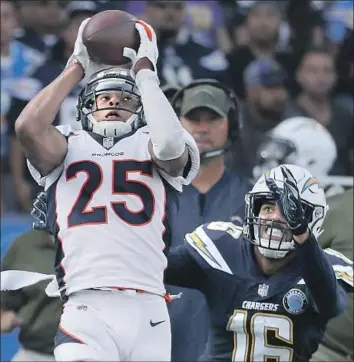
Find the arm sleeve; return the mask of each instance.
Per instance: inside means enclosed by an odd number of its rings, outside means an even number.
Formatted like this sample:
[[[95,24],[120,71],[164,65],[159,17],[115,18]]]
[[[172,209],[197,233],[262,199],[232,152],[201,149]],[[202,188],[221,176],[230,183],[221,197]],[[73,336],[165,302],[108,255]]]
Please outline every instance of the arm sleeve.
[[[185,245],[182,245],[170,250],[168,256],[168,266],[165,272],[165,283],[182,287],[197,289],[201,290],[203,287],[205,279],[205,273],[199,265],[197,264],[188,251]]]
[[[159,86],[159,81],[156,74],[152,70],[145,69],[138,72],[135,80],[140,92],[144,109],[144,113],[154,151],[155,156],[162,161],[172,160],[181,156],[187,147],[191,164],[189,168],[189,172],[184,176],[173,177],[163,170],[159,170],[162,177],[178,191],[181,192],[184,185],[188,185],[194,178],[199,170],[200,160],[198,148],[194,139],[182,126],[173,108]]]
[[[341,314],[344,310],[347,299],[346,298],[346,293],[337,281],[332,266],[314,236],[310,233],[310,237],[302,244],[296,244],[303,273],[303,277],[305,282],[308,287],[319,313],[331,318]]]
[[[148,125],[154,152],[156,157],[162,161],[175,159],[181,156],[185,149],[185,144],[183,128],[176,114],[171,105],[159,86],[159,81],[157,75],[153,71],[146,69],[142,69],[136,76],[136,83],[139,89],[144,109],[145,120]]]

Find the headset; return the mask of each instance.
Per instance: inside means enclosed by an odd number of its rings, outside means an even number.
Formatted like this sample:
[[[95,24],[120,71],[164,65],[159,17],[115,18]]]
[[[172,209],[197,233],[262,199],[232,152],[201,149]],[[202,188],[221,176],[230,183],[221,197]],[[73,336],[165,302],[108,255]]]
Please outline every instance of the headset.
[[[200,156],[201,160],[209,158],[216,157],[222,154],[239,138],[240,130],[240,108],[238,99],[235,93],[231,89],[215,79],[204,78],[202,79],[194,80],[189,84],[178,90],[172,99],[171,104],[175,111],[178,117],[180,117],[180,113],[184,98],[184,93],[188,90],[195,87],[202,85],[207,85],[219,88],[226,94],[230,101],[230,108],[227,116],[228,120],[228,141],[226,145],[222,148],[201,153]]]

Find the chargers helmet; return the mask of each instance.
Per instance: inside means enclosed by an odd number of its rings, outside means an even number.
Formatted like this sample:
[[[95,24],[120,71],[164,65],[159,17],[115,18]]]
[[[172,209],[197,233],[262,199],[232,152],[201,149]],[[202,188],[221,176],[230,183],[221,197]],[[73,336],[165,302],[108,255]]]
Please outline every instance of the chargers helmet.
[[[265,201],[274,201],[274,198],[265,181],[267,177],[273,178],[279,188],[283,188],[284,180],[280,165],[268,171],[259,178],[250,192],[245,195],[245,206],[244,235],[251,243],[257,246],[261,254],[269,258],[277,259],[283,257],[295,248],[294,240],[289,227],[285,222],[265,219],[259,217],[260,208]],[[285,164],[287,165],[281,165],[288,168],[294,176],[300,195],[305,215],[308,221],[308,227],[317,239],[322,232],[322,225],[328,208],[324,191],[319,185],[318,180],[309,173],[306,169],[298,166]],[[262,232],[262,227],[267,227],[267,232]],[[291,237],[287,237],[290,233]]]
[[[79,95],[77,109],[77,121],[81,121],[83,130],[89,131],[107,137],[118,137],[127,133],[144,125],[143,110],[140,93],[133,79],[129,74],[129,70],[117,68],[109,68],[96,73],[92,76],[85,87],[81,91]],[[120,121],[103,121],[97,122],[93,113],[106,109],[112,109],[113,107],[101,108],[93,107],[99,94],[107,92],[114,92],[116,91],[121,92],[119,105],[113,109],[127,111],[131,113],[131,117],[126,122]],[[135,101],[130,104],[124,101],[126,97]]]
[[[334,163],[337,157],[337,150],[335,142],[329,131],[318,122],[313,119],[304,117],[292,117],[281,122],[273,129],[269,133],[265,140],[258,149],[256,165],[253,169],[253,175],[255,179],[259,178],[263,173],[272,168],[285,163],[294,164],[305,168],[311,172],[314,176],[319,177],[328,174]]]

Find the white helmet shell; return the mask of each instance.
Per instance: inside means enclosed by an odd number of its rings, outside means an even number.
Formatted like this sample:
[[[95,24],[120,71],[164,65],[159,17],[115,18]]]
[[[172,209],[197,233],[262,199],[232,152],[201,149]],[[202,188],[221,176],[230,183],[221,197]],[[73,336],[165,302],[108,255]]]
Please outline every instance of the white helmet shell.
[[[268,169],[275,167],[282,163],[294,164],[305,168],[311,173],[318,178],[329,173],[337,157],[337,148],[334,140],[329,131],[318,122],[313,119],[304,117],[293,117],[280,122],[277,126],[268,133],[269,138],[259,148],[258,153],[259,163],[254,167],[253,176],[257,178]],[[281,145],[288,145],[287,152]]]

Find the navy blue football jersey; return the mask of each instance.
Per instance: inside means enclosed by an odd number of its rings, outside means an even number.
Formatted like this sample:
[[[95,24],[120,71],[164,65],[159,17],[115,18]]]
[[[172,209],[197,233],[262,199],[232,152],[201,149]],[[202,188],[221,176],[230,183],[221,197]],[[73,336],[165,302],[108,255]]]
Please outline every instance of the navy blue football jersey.
[[[259,268],[254,258],[254,246],[242,236],[242,228],[226,222],[212,222],[197,228],[194,232],[187,234],[185,244],[171,251],[169,257],[169,265],[165,275],[166,282],[200,290],[206,297],[210,313],[211,324],[207,348],[201,359],[207,361],[308,361],[322,338],[328,319],[343,310],[344,304],[335,310],[331,306],[335,304],[332,300],[345,300],[345,290],[335,280],[340,280],[346,288],[353,288],[353,275],[352,262],[341,254],[330,249],[324,255],[314,238],[305,242],[314,244],[314,253],[319,253],[319,259],[323,258],[328,267],[328,285],[334,291],[334,298],[320,298],[321,303],[315,303],[313,296],[322,292],[321,288],[326,290],[320,280],[315,281],[318,289],[308,286],[303,277],[304,270],[298,254],[273,275],[265,275]]]

